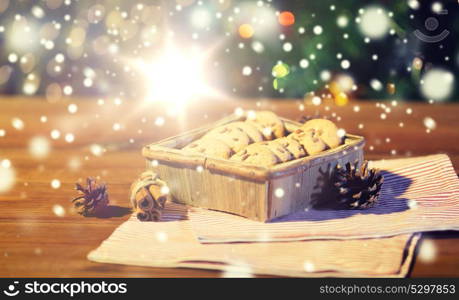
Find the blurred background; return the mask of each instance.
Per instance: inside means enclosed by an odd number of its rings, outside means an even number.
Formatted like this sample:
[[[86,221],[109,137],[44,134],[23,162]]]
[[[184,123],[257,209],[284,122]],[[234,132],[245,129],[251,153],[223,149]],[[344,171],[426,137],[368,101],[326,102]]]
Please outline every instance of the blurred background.
[[[180,97],[210,94],[228,97],[251,98],[302,98],[317,95],[333,99],[337,105],[345,105],[350,97],[358,99],[390,99],[431,102],[459,100],[459,90],[455,88],[459,62],[458,36],[459,32],[458,1],[420,1],[416,0],[380,1],[303,1],[179,0],[161,1],[81,0],[0,0],[0,95],[40,95],[52,103],[71,96],[108,96],[132,99],[154,97]]]

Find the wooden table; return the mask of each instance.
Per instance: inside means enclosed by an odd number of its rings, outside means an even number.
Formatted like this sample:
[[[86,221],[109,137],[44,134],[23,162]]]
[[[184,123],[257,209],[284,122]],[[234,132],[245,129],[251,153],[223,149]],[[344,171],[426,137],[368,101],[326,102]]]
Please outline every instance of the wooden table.
[[[105,99],[105,105],[86,99],[72,99],[57,103],[49,103],[42,99],[2,97],[0,101],[0,129],[6,130],[6,135],[0,138],[0,160],[9,159],[16,173],[16,183],[13,189],[0,195],[0,277],[52,276],[101,277],[209,277],[219,276],[219,272],[188,269],[163,269],[92,263],[86,259],[87,253],[98,246],[119,225],[129,217],[128,193],[130,184],[144,168],[144,162],[140,154],[140,146],[219,119],[239,107],[246,109],[270,109],[287,118],[297,119],[302,115],[324,115],[330,117],[349,132],[365,136],[367,140],[366,158],[373,159],[425,155],[442,152],[450,156],[457,171],[459,167],[459,105],[446,104],[438,105],[399,103],[395,106],[388,102],[378,105],[376,101],[369,102],[353,101],[346,107],[306,105],[301,112],[301,101],[278,100],[274,101],[210,100],[191,103],[176,118],[166,109],[125,100],[121,105],[114,104],[113,99]],[[454,232],[435,232],[424,234],[423,241],[432,241],[436,247],[437,255],[433,262],[424,262],[418,259],[414,262],[411,276],[459,276],[459,234]],[[75,195],[74,183],[89,176],[98,176],[108,184],[112,210],[107,218],[85,218],[75,213],[69,200]],[[48,157],[41,159],[33,158],[29,153],[29,141],[38,135],[49,138],[52,147]],[[428,134],[423,123],[424,117],[432,117],[436,122],[436,128]],[[91,144],[98,144],[106,148],[106,152],[98,157],[91,152]],[[23,130],[15,130],[12,125],[12,118],[20,118],[24,124]],[[76,103],[79,111],[73,115],[67,111],[69,103]],[[57,128],[62,135],[56,140],[50,139],[50,132]],[[50,184],[53,179],[61,180],[61,188],[53,189]],[[71,144],[64,140],[67,133],[74,133],[74,140]],[[386,113],[386,120],[381,118],[382,113]]]

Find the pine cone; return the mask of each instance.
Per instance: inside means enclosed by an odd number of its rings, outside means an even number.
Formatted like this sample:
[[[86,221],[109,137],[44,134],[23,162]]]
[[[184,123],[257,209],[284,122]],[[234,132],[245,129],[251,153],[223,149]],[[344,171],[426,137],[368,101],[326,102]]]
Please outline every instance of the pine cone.
[[[358,167],[358,163],[353,164],[349,163],[346,164],[345,168],[338,166],[333,176],[334,186],[337,190],[336,191],[339,208],[340,207],[355,209],[363,209],[372,207],[377,203],[379,195],[384,179],[379,170],[375,169],[368,169],[368,161],[365,161],[359,169]]]
[[[94,178],[87,178],[87,187],[84,187],[78,183],[76,183],[76,189],[80,195],[72,200],[76,209],[78,213],[84,216],[93,216],[97,214],[102,212],[108,205],[109,201],[107,191],[105,184],[98,184]]]

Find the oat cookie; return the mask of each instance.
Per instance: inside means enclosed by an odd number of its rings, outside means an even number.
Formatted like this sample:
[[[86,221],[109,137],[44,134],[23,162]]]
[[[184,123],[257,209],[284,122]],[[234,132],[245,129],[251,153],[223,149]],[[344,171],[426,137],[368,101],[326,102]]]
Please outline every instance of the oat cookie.
[[[254,143],[263,141],[265,139],[264,138],[261,132],[254,125],[247,122],[237,121],[239,122],[235,122],[228,124],[229,127],[234,128],[235,128],[242,131],[248,135],[250,139],[250,143]]]
[[[302,145],[308,155],[313,155],[319,153],[323,151],[328,147],[316,134],[316,130],[312,129],[305,130],[300,127],[287,137],[298,141]]]
[[[233,154],[233,152],[230,147],[223,142],[222,141],[210,138],[205,138],[194,141],[182,149],[194,153],[201,153],[210,157],[213,157],[227,159]]]
[[[227,145],[236,153],[245,148],[250,143],[250,139],[248,135],[244,132],[236,128],[232,128],[228,124],[223,126],[219,127],[212,130],[205,135],[204,138],[210,138],[219,140],[223,142]]]
[[[259,125],[258,128],[260,127],[262,128],[262,132],[268,140],[285,136],[285,128],[282,120],[274,113],[270,111],[258,111],[251,115],[248,116],[247,121],[251,121]]]
[[[302,145],[296,140],[291,138],[283,137],[284,138],[280,138],[273,141],[272,142],[280,145],[286,149],[292,154],[295,159],[301,158],[307,155]]]
[[[305,122],[301,128],[305,130],[312,129],[316,130],[316,134],[328,147],[332,149],[342,144],[342,138],[338,136],[338,128],[332,121],[325,119],[315,119]]]
[[[276,144],[274,139],[273,141],[259,143],[262,145],[268,148],[279,158],[280,162],[285,162],[289,161],[293,159],[293,155],[285,148],[281,145],[277,143]]]
[[[274,165],[278,163],[279,159],[269,148],[259,144],[260,143],[256,143],[250,145],[243,150],[237,153],[231,157],[231,160],[252,164],[265,167]]]

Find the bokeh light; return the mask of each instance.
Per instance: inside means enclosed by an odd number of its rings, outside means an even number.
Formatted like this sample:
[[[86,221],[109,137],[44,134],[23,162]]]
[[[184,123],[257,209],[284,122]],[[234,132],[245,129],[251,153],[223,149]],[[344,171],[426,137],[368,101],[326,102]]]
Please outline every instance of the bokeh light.
[[[207,27],[211,24],[212,20],[211,16],[209,11],[203,8],[197,8],[192,12],[191,17],[191,21],[192,25],[199,29],[202,29]]]
[[[370,7],[365,8],[360,20],[359,27],[360,31],[366,36],[375,39],[380,39],[384,37],[389,31],[390,25],[390,21],[386,11],[383,8],[379,7],[370,6]]]
[[[5,193],[11,190],[13,187],[16,181],[16,175],[11,163],[8,159],[2,159],[4,160],[0,160],[0,194]]]
[[[239,26],[239,35],[243,38],[247,39],[252,37],[254,33],[254,31],[253,27],[249,24],[241,24],[243,25]]]
[[[446,70],[441,69],[437,68],[433,68],[425,72],[422,78],[421,83],[421,91],[424,97],[428,99],[433,99],[439,101],[445,100],[450,96],[453,91],[454,85],[454,77],[452,73]]]
[[[29,143],[29,152],[32,157],[36,159],[43,159],[47,157],[48,157],[49,153],[50,153],[51,147],[49,140],[45,137],[41,136],[37,136],[33,138],[32,138]]]
[[[292,26],[295,22],[295,17],[293,13],[289,11],[284,11],[280,13],[278,17],[279,24],[280,24],[283,26]]]
[[[272,70],[272,75],[277,78],[282,78],[288,75],[290,71],[289,67],[287,64],[283,63],[279,63],[275,65]]]
[[[435,261],[437,257],[437,251],[438,253],[437,247],[434,242],[435,241],[429,240],[422,240],[419,248],[418,259],[424,263],[431,263]]]

